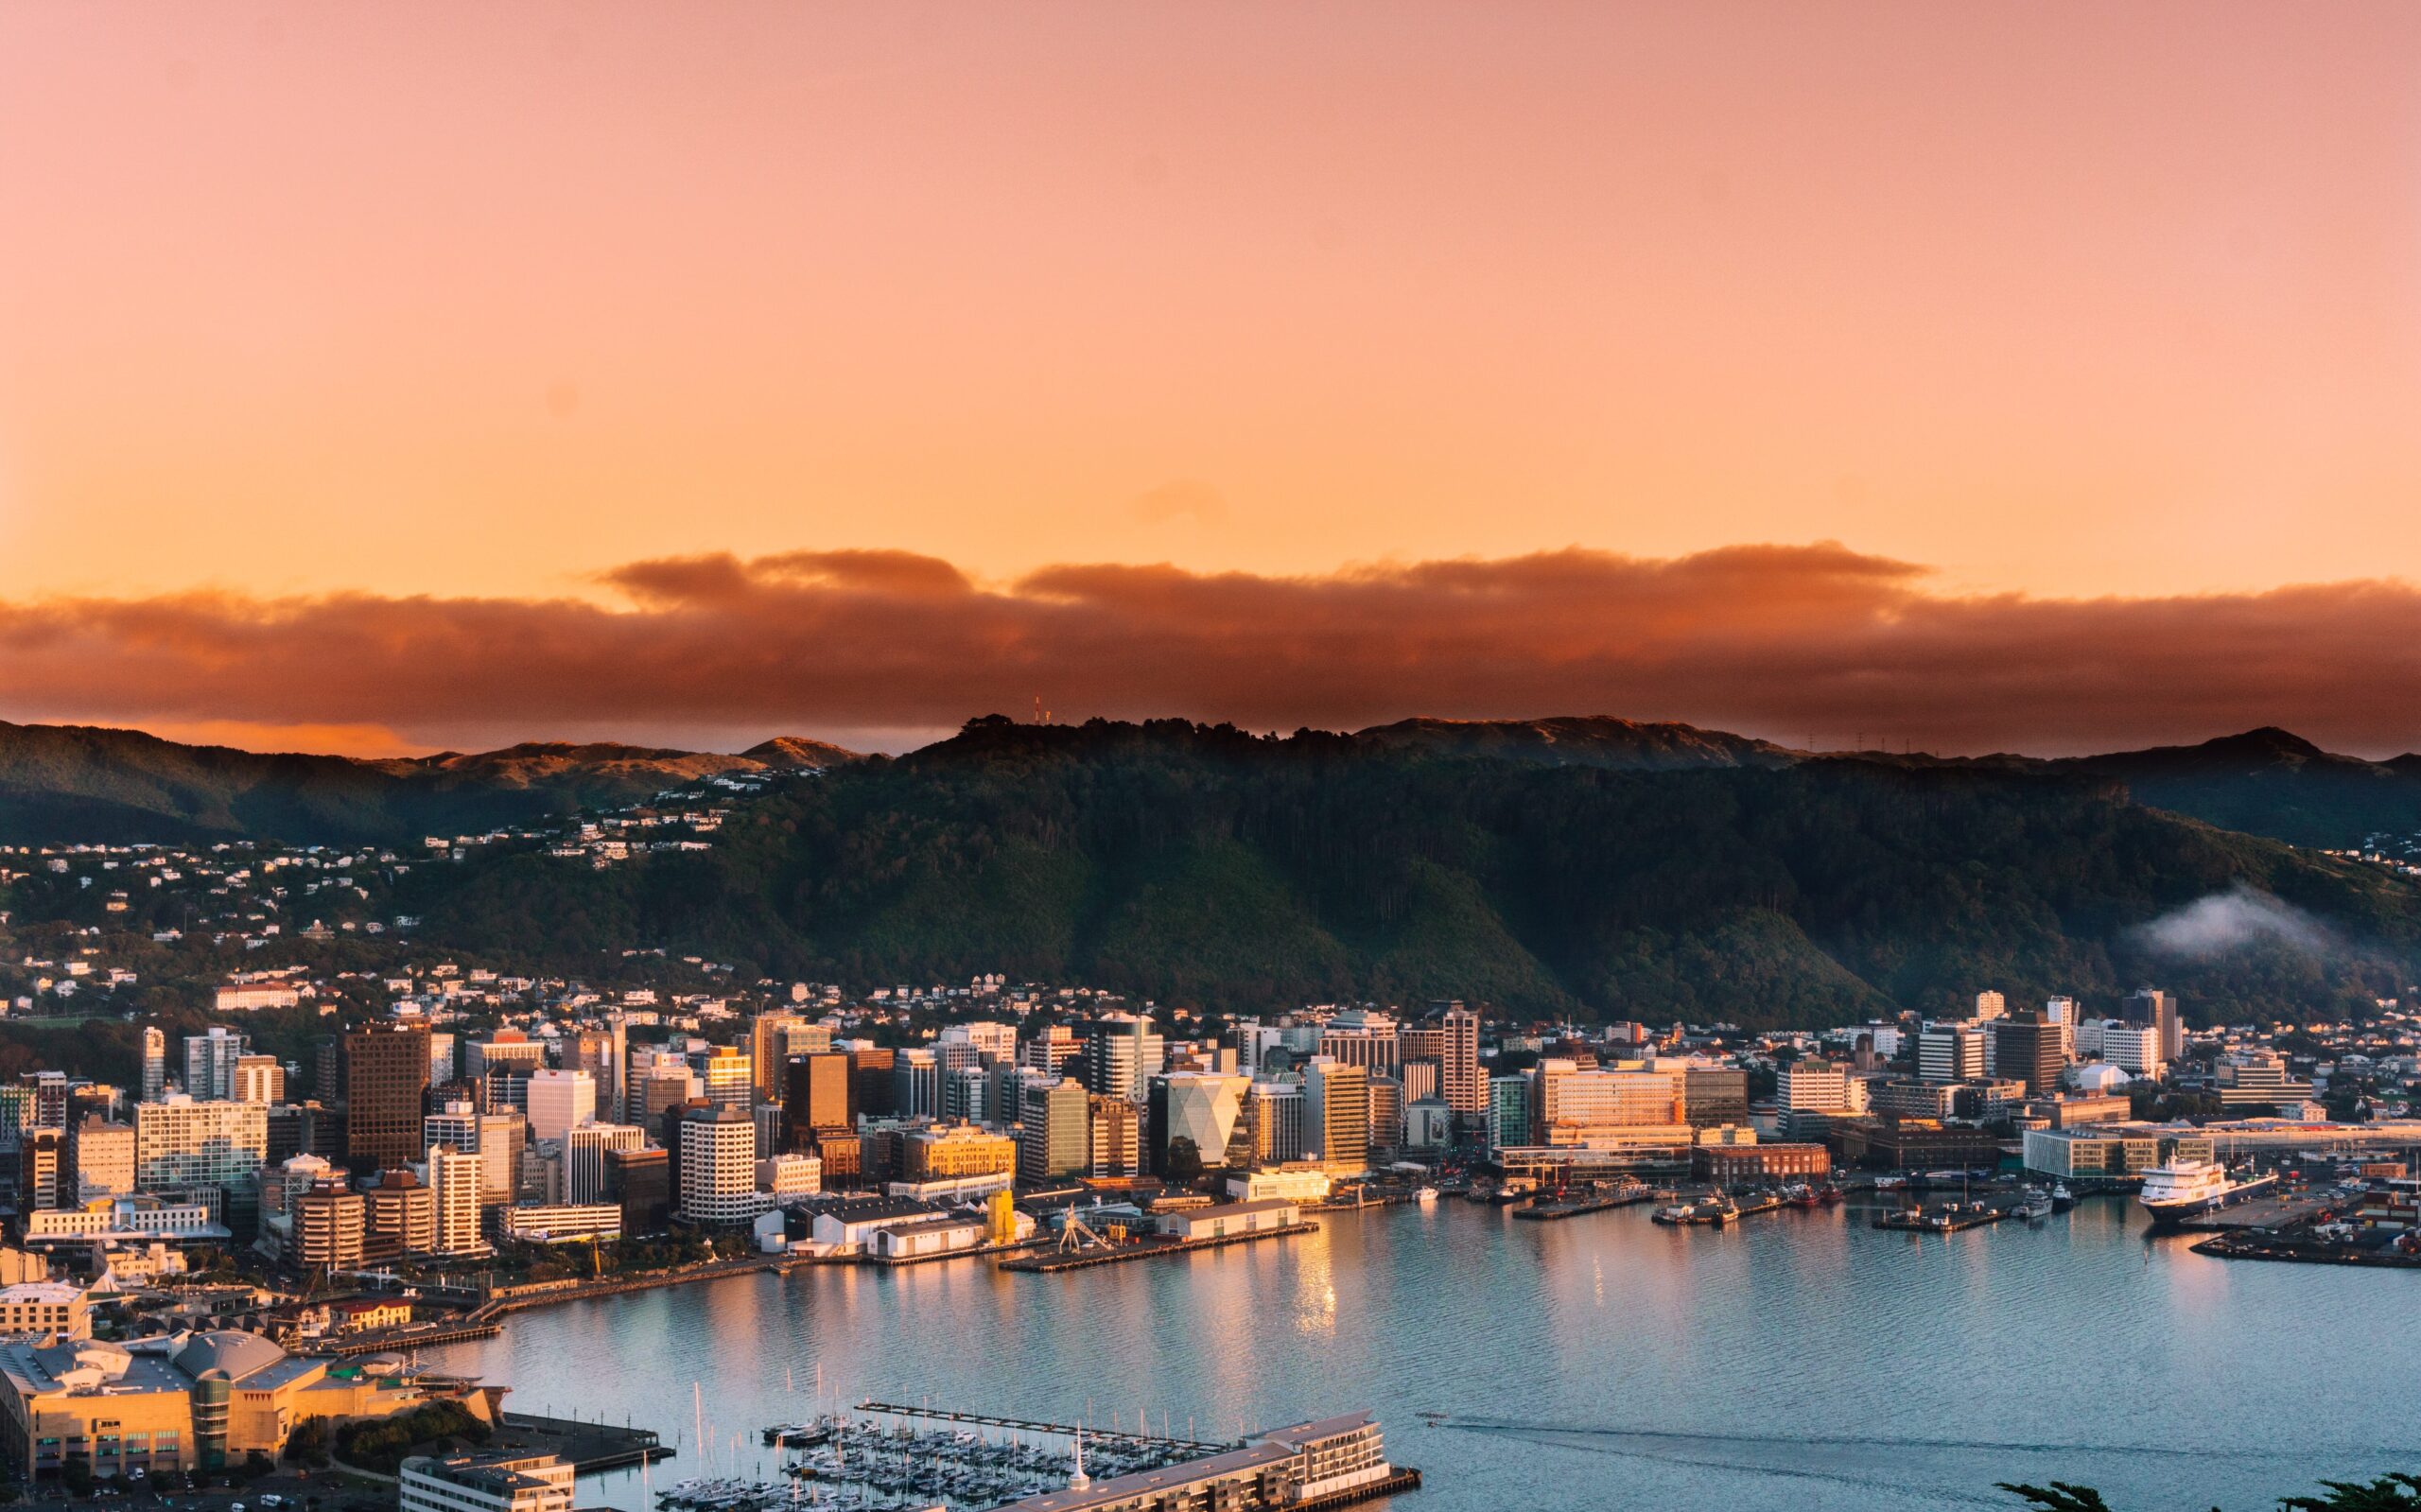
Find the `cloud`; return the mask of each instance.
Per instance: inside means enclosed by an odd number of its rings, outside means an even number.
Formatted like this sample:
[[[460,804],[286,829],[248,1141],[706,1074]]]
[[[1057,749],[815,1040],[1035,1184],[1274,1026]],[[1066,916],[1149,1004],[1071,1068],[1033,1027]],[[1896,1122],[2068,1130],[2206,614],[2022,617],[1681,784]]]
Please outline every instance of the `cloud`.
[[[2062,753],[2174,741],[2275,723],[2341,748],[2385,756],[2421,744],[2421,592],[2400,582],[2360,582],[2195,597],[2072,600],[1939,594],[1923,566],[1826,544],[1740,546],[1664,560],[1573,547],[1507,558],[1382,563],[1304,577],[1194,571],[1164,564],[1059,564],[1007,583],[980,583],[949,561],[904,551],[801,551],[749,559],[717,553],[630,563],[597,574],[613,600],[185,594],[0,602],[0,715],[18,720],[389,729],[403,745],[459,747],[521,738],[889,730],[947,730],[974,713],[1024,710],[1037,693],[1062,719],[1180,714],[1263,728],[1350,727],[1418,714],[1479,718],[1593,712],[1676,720],[1822,744],[1903,736],[1923,750]]]
[[[2207,895],[2138,927],[2134,932],[2138,942],[2152,953],[2182,959],[2202,960],[2222,955],[2250,945],[2273,942],[2316,954],[2331,947],[2331,937],[2320,921],[2272,895],[2239,884],[2229,892]]]

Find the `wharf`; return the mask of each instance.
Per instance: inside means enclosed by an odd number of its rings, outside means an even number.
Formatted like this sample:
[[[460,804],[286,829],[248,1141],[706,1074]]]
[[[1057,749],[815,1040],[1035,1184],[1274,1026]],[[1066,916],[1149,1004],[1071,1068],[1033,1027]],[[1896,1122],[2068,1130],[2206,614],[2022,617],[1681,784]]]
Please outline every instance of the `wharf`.
[[[1241,1243],[1315,1232],[1320,1225],[1307,1221],[1290,1225],[1205,1239],[1184,1240],[1152,1237],[1087,1250],[1032,1255],[1001,1262],[999,1270],[1034,1274],[1048,1274],[1127,1261],[1193,1253]]]
[[[2175,1225],[2176,1229],[2188,1232],[2221,1233],[2241,1230],[2281,1228],[2311,1220],[2325,1208],[2346,1203],[2343,1196],[2308,1194],[2264,1197],[2220,1208]]]
[[[671,1457],[673,1451],[662,1445],[658,1434],[653,1431],[576,1418],[567,1419],[540,1415],[505,1412],[490,1447],[549,1451],[573,1464],[576,1474],[584,1475],[646,1464]]]
[[[858,1412],[1003,1430],[1019,1434],[1070,1437],[1081,1433],[1090,1444],[1137,1449],[1177,1449],[1194,1456],[1224,1452],[1239,1446],[1234,1442],[1206,1442],[1145,1434],[1122,1433],[1112,1430],[952,1410],[868,1400],[859,1403]],[[774,1430],[767,1430],[767,1443],[773,1443]]]
[[[1398,1466],[1382,1480],[1288,1503],[1289,1512],[1318,1512],[1420,1488],[1421,1473],[1417,1468]]]
[[[502,1331],[501,1325],[492,1320],[465,1318],[454,1320],[432,1320],[345,1336],[337,1342],[322,1344],[320,1352],[338,1357],[349,1357],[478,1340],[496,1336]]]
[[[2219,1258],[2375,1268],[2421,1268],[2421,1255],[2400,1254],[2389,1248],[2361,1248],[2296,1235],[2234,1230],[2204,1240],[2191,1246],[2193,1253]]]
[[[1643,1187],[1638,1190],[1556,1201],[1535,1199],[1513,1209],[1512,1216],[1517,1219],[1543,1222],[1560,1220],[1595,1212],[1647,1203],[1653,1200],[1653,1191]]]

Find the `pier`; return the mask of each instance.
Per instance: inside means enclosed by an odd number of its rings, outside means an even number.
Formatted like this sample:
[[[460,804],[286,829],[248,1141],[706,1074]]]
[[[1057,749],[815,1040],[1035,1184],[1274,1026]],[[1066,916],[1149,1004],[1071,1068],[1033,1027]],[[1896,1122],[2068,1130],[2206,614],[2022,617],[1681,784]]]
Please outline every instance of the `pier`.
[[[1643,1185],[1633,1190],[1550,1199],[1540,1196],[1512,1208],[1512,1216],[1517,1219],[1543,1222],[1559,1220],[1646,1203],[1653,1200],[1653,1190]]]
[[[1309,1221],[1293,1225],[1210,1238],[1185,1240],[1154,1236],[1081,1250],[1030,1255],[1002,1262],[998,1269],[1033,1274],[1048,1274],[1127,1261],[1198,1252],[1230,1245],[1315,1232],[1319,1225]]]
[[[1143,1434],[1128,1434],[1088,1427],[952,1410],[868,1400],[858,1404],[862,1413],[972,1426],[1021,1434],[1071,1437],[1081,1431],[1089,1445],[1123,1446],[1137,1449],[1175,1449],[1193,1455],[1221,1452],[1237,1446],[1233,1441],[1209,1442]],[[767,1430],[767,1443],[772,1443],[775,1430]]]

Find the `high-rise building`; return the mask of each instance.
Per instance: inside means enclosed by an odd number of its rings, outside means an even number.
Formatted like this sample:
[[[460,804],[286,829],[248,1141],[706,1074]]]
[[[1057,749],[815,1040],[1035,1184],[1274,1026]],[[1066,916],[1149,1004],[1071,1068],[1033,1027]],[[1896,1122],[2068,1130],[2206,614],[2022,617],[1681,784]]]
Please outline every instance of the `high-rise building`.
[[[621,1231],[626,1238],[664,1233],[670,1227],[672,1208],[669,1152],[659,1147],[648,1146],[631,1150],[609,1152],[606,1157],[610,1191],[622,1209]]]
[[[19,1207],[26,1210],[61,1208],[73,1194],[75,1175],[67,1155],[67,1137],[63,1130],[39,1126],[23,1132],[18,1144],[16,1181]]]
[[[1171,1072],[1153,1078],[1146,1096],[1146,1162],[1153,1173],[1164,1173],[1171,1149],[1180,1140],[1189,1142],[1203,1168],[1217,1168],[1228,1161],[1243,1121],[1244,1100],[1250,1082],[1243,1075],[1212,1072]],[[1248,1144],[1233,1152],[1249,1159]]]
[[[435,1233],[432,1254],[453,1256],[481,1253],[488,1247],[481,1237],[481,1215],[487,1182],[482,1171],[484,1156],[444,1143],[431,1143],[426,1156],[429,1185],[434,1195]]]
[[[1487,1114],[1489,1092],[1489,1082],[1482,1072],[1479,1054],[1480,1017],[1458,1001],[1448,1005],[1440,1017],[1444,1044],[1440,1059],[1442,1097],[1455,1112],[1475,1121]]]
[[[779,1010],[758,1014],[751,1022],[750,1051],[757,1099],[761,1102],[778,1102],[786,1095],[783,1083],[790,1055],[802,1052],[790,1049],[791,1031],[806,1028],[808,1021],[803,1014]]]
[[[1791,1140],[1820,1140],[1835,1120],[1861,1115],[1869,1110],[1868,1082],[1835,1064],[1806,1058],[1782,1069],[1778,1075],[1776,1104],[1785,1138]]]
[[[852,1076],[851,1107],[859,1118],[880,1118],[898,1112],[894,1085],[895,1051],[888,1048],[862,1046],[849,1051]],[[833,1182],[833,1173],[827,1160],[826,1179],[828,1186]]]
[[[347,1090],[347,1156],[357,1170],[402,1167],[426,1150],[421,1138],[429,1073],[427,1026],[418,1024],[372,1025],[348,1032],[344,1038]]]
[[[1402,1063],[1402,1042],[1399,1023],[1392,1016],[1370,1009],[1356,1008],[1336,1013],[1321,1028],[1318,1051],[1344,1064],[1361,1066],[1372,1076],[1393,1076]]]
[[[1084,1052],[1084,1040],[1066,1025],[1052,1024],[1019,1046],[1017,1055],[1020,1065],[1056,1076],[1071,1062],[1078,1059]]]
[[[1980,1080],[1986,1073],[1984,1034],[1974,1025],[1963,1023],[1941,1022],[1926,1024],[1918,1034],[1916,1065],[1920,1081],[1946,1083]]]
[[[235,1101],[235,1067],[249,1052],[249,1038],[244,1034],[216,1025],[203,1034],[186,1036],[183,1042],[183,1090],[198,1102]]]
[[[232,1090],[233,1100],[274,1105],[286,1103],[286,1074],[284,1067],[272,1056],[264,1054],[246,1054],[237,1060],[234,1069]]]
[[[293,1203],[291,1262],[308,1270],[352,1270],[363,1264],[367,1209],[366,1200],[339,1174],[316,1181]]]
[[[687,1110],[680,1123],[679,1210],[685,1218],[707,1225],[745,1225],[764,1212],[770,1203],[756,1186],[756,1136],[753,1117],[736,1105],[723,1104]]]
[[[1305,1154],[1320,1161],[1334,1174],[1367,1170],[1369,1150],[1369,1088],[1367,1069],[1320,1054],[1307,1062],[1303,1086],[1306,1138],[1315,1142]]]
[[[605,1202],[610,1188],[609,1158],[612,1152],[636,1150],[646,1143],[639,1126],[591,1122],[572,1126],[562,1138],[562,1155],[564,1189],[560,1201],[575,1205]]]
[[[588,1073],[595,1089],[596,1115],[612,1122],[618,1117],[621,1062],[616,1035],[609,1030],[591,1030],[577,1031],[566,1043],[566,1066]]]
[[[2160,1060],[2171,1064],[2184,1056],[2184,1034],[2182,1018],[2176,998],[2166,991],[2145,987],[2131,995],[2124,1004],[2121,1017],[2129,1024],[2153,1026],[2159,1033]]]
[[[2001,1018],[2006,1013],[2006,998],[2001,992],[1994,990],[1984,990],[1976,995],[1974,1018],[1980,1022],[1988,1022]]]
[[[942,1115],[942,1086],[940,1062],[932,1048],[915,1047],[898,1051],[893,1066],[893,1111],[904,1118],[933,1118]]]
[[[1021,1085],[1019,1173],[1023,1179],[1038,1184],[1084,1174],[1089,1166],[1089,1098],[1085,1088],[1072,1079],[1037,1075],[1029,1078]]]
[[[1150,1017],[1115,1011],[1088,1025],[1085,1051],[1085,1079],[1089,1089],[1098,1094],[1141,1102],[1150,1077],[1163,1069],[1164,1041]]]
[[[1533,1121],[1530,1104],[1531,1080],[1519,1074],[1493,1077],[1490,1082],[1490,1103],[1489,1114],[1488,1139],[1492,1149],[1525,1146],[1534,1142]]]
[[[1405,1104],[1402,1084],[1392,1076],[1373,1075],[1368,1078],[1367,1114],[1368,1118],[1367,1148],[1372,1156],[1390,1155],[1401,1147],[1403,1138]]]
[[[148,1026],[143,1030],[140,1102],[154,1102],[164,1095],[166,1083],[166,1055],[165,1033],[157,1027]]]
[[[1089,1101],[1088,1173],[1094,1178],[1121,1178],[1141,1174],[1141,1138],[1138,1106],[1124,1098],[1089,1094]]]
[[[363,1190],[364,1211],[363,1257],[370,1260],[436,1253],[438,1220],[436,1191],[409,1168],[382,1172],[376,1184]]]
[[[468,1045],[464,1075],[475,1081],[488,1078],[498,1070],[527,1075],[545,1065],[545,1046],[515,1029],[499,1029],[487,1041],[473,1041]]]
[[[2029,1097],[2047,1097],[2057,1092],[2066,1063],[2063,1027],[2039,1011],[2029,1011],[1994,1021],[1990,1027],[1994,1039],[1994,1076],[2023,1081]]]
[[[530,1128],[533,1139],[561,1142],[569,1129],[595,1119],[597,1108],[596,1083],[586,1070],[548,1069],[532,1072],[529,1079],[527,1095]]]
[[[2159,1025],[2111,1020],[2102,1023],[2100,1038],[2100,1053],[2105,1063],[2150,1078],[2158,1079],[2166,1069],[2167,1062],[2161,1051],[2162,1033]]]
[[[136,1136],[133,1126],[88,1116],[71,1131],[73,1183],[62,1181],[62,1190],[72,1190],[75,1202],[81,1203],[133,1194],[136,1190]]]
[[[810,1148],[815,1133],[854,1129],[850,1056],[845,1053],[828,1051],[793,1055],[787,1063],[780,1096],[784,1128],[782,1146],[787,1151],[803,1152]]]
[[[223,1215],[240,1214],[246,1222],[253,1214],[257,1173],[267,1159],[267,1110],[260,1104],[223,1101],[203,1103],[180,1092],[135,1108],[137,1190],[190,1192],[208,1188],[218,1192]],[[231,1228],[245,1226],[221,1216]]]
[[[1683,1071],[1684,1120],[1697,1129],[1749,1123],[1747,1071],[1738,1068],[1688,1067]]]
[[[753,1107],[756,1086],[754,1061],[749,1053],[735,1047],[716,1046],[692,1058],[692,1068],[701,1077],[707,1101],[721,1106],[734,1106],[745,1111]]]
[[[1300,1081],[1263,1079],[1254,1081],[1248,1090],[1246,1108],[1252,1130],[1253,1161],[1260,1165],[1279,1164],[1302,1159],[1306,1156],[1310,1138],[1303,1085]]]
[[[943,1027],[937,1039],[936,1044],[964,1044],[971,1046],[984,1063],[1015,1062],[1018,1051],[1018,1034],[1014,1025],[994,1021],[973,1021]]]

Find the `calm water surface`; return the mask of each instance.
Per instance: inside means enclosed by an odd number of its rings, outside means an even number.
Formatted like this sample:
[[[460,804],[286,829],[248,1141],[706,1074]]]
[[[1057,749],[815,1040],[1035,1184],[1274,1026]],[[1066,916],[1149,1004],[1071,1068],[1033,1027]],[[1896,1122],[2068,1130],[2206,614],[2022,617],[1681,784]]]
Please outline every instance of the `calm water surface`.
[[[825,1266],[520,1313],[498,1339],[426,1353],[425,1362],[511,1384],[514,1408],[635,1420],[682,1443],[657,1479],[772,1470],[758,1430],[810,1415],[818,1368],[828,1392],[1058,1420],[1149,1417],[1207,1438],[1369,1405],[1381,1413],[1393,1459],[1421,1467],[1427,1485],[1394,1512],[1502,1512],[1626,1505],[1768,1512],[1843,1512],[2012,1504],[1992,1483],[2055,1479],[2098,1485],[2120,1509],[2261,1509],[2322,1478],[2421,1469],[2421,1274],[2223,1261],[2193,1256],[2181,1239],[2146,1240],[2141,1215],[2105,1199],[2033,1226],[2012,1223],[1949,1237],[1877,1232],[1860,1208],[1759,1216],[1727,1230],[1659,1228],[1643,1207],[1540,1225],[1462,1202],[1325,1216],[1320,1235],[1052,1277],[1007,1275],[969,1260],[887,1273]],[[637,1475],[583,1480],[580,1504],[642,1508]]]

